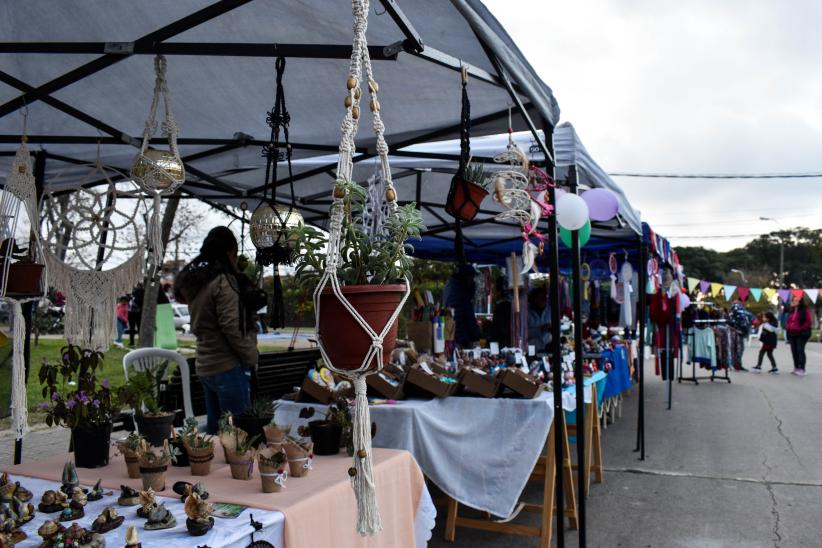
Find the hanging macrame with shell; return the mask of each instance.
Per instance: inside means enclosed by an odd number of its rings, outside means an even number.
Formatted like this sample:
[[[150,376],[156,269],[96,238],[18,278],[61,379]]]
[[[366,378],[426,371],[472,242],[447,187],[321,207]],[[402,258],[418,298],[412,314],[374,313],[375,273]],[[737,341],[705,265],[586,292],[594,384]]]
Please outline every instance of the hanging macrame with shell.
[[[0,283],[0,298],[11,304],[13,332],[11,410],[12,427],[18,440],[22,438],[27,428],[27,407],[24,354],[25,320],[22,311],[22,303],[39,300],[44,296],[48,286],[41,243],[36,227],[38,217],[35,179],[31,157],[27,146],[24,128],[24,135],[0,194],[0,258],[2,262],[2,279]]]
[[[55,193],[47,194],[43,200],[44,218],[42,224],[45,257],[51,284],[65,295],[65,337],[70,344],[105,352],[114,339],[116,322],[115,307],[118,298],[131,292],[142,279],[145,265],[144,251],[139,223],[142,207],[142,200],[132,182],[114,183],[110,177],[110,170],[102,166],[98,157],[97,163],[83,181],[71,193],[66,201]],[[105,180],[105,184],[88,188],[83,185],[91,180]],[[130,194],[132,199],[124,200],[122,196]]]
[[[171,194],[185,182],[185,170],[177,146],[178,130],[171,107],[171,97],[166,78],[167,63],[164,56],[158,55],[154,58],[155,84],[152,101],[143,134],[140,150],[133,163],[131,174],[133,181],[152,198],[153,203],[148,232],[149,266],[149,278],[153,279],[162,264],[164,252],[162,238],[160,217],[161,201],[163,195]],[[157,131],[157,111],[162,97],[165,114],[161,127],[162,132],[168,142],[169,150],[164,150],[149,148],[150,140]]]

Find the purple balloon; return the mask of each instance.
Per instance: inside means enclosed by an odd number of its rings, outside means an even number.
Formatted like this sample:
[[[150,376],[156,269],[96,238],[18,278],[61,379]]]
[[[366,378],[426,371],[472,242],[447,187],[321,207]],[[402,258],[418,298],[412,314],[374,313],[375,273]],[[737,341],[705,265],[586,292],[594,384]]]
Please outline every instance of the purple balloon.
[[[612,191],[602,188],[596,188],[587,191],[581,194],[582,199],[588,204],[590,220],[599,221],[608,221],[614,218],[617,214],[619,210],[619,202],[617,197]]]

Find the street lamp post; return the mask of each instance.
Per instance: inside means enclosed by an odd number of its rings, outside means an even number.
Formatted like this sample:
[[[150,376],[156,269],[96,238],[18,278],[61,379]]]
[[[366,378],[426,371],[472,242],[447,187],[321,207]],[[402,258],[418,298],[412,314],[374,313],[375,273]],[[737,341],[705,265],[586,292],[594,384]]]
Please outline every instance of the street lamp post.
[[[747,281],[743,271],[741,269],[733,268],[730,271],[730,272],[739,274],[741,278],[743,283],[747,284]]]
[[[784,285],[784,240],[783,236],[779,235],[780,250],[779,265],[779,285],[781,289]],[[765,221],[771,221],[775,223],[780,231],[782,230],[781,226],[777,220],[773,218],[760,216],[760,220]]]

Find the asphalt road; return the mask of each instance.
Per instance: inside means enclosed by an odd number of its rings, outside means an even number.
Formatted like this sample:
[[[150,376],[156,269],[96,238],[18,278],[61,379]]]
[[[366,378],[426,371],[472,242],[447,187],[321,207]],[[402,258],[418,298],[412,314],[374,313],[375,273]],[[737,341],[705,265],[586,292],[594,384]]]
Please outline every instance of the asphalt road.
[[[781,341],[776,355],[782,374],[731,373],[732,384],[704,381],[697,386],[687,383],[673,385],[673,409],[666,410],[665,385],[654,375],[652,362],[646,367],[646,461],[639,461],[634,449],[636,440],[636,393],[625,401],[623,418],[603,432],[603,452],[606,469],[604,484],[593,484],[587,503],[587,545],[594,547],[822,547],[822,536],[817,528],[822,522],[822,435],[819,425],[822,402],[822,345],[808,344],[808,374],[804,379],[792,375],[788,348]],[[430,547],[469,546],[473,548],[538,547],[537,539],[501,535],[459,528],[455,545],[442,541],[443,508]],[[746,367],[755,364],[758,342],[745,352]],[[542,495],[536,486],[527,488],[524,498],[535,501]],[[578,546],[578,535],[570,530],[565,537],[565,546]]]

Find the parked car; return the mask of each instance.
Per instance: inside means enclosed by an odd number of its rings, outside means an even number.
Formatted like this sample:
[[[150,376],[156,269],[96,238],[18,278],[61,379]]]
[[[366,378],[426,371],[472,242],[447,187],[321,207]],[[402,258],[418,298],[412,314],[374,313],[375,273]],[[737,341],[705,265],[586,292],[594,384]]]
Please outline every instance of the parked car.
[[[173,303],[172,306],[173,316],[174,314],[175,329],[186,334],[190,331],[190,322],[191,322],[189,310],[187,305],[178,303]]]

